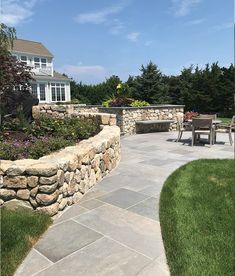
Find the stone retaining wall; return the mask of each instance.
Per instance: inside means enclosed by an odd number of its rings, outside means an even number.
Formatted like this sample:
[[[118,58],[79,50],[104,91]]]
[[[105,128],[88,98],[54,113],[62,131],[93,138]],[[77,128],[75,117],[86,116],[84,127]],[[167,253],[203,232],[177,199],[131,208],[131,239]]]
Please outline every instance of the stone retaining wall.
[[[0,205],[6,205],[17,200],[31,208],[45,212],[52,216],[62,210],[67,206],[78,202],[81,197],[93,186],[113,169],[118,163],[120,159],[120,129],[116,126],[104,126],[103,130],[95,136],[81,142],[75,146],[68,147],[59,151],[43,157],[37,160],[27,159],[12,161],[0,161],[0,178],[1,182],[0,195]]]
[[[97,126],[110,125],[110,126],[115,125],[116,125],[116,116],[115,114],[103,113],[98,113],[94,111],[97,111],[95,107],[91,107],[90,110],[87,106],[85,109],[82,105],[82,111],[80,110],[80,106],[77,107],[73,105],[64,105],[66,106],[58,105],[39,105],[37,106],[33,106],[32,110],[32,114],[34,119],[38,119],[43,115],[49,116],[56,119],[59,118],[59,119],[63,119],[66,117],[76,117],[82,119],[80,120],[87,119],[92,120]]]
[[[63,117],[69,115],[80,117],[82,113],[83,114],[93,112],[95,115],[100,113],[105,114],[111,114],[112,116],[116,115],[116,124],[120,127],[122,134],[136,134],[136,121],[151,120],[173,120],[177,123],[177,114],[183,116],[184,110],[184,105],[160,105],[141,107],[136,108],[134,107],[109,107],[107,108],[99,106],[84,106],[73,104],[75,105],[41,105],[32,108],[35,110],[34,114],[46,114],[50,114],[55,117],[65,118]],[[177,125],[175,122],[170,125],[170,130],[175,130]]]
[[[74,116],[78,115],[81,113],[99,113],[99,106],[90,106],[75,104],[67,104],[69,105],[63,104],[65,105],[47,104],[43,105],[39,104],[41,105],[35,106],[33,108],[33,117],[37,119],[40,114],[45,114],[50,115],[55,118],[64,118],[65,116],[69,116],[73,115]]]

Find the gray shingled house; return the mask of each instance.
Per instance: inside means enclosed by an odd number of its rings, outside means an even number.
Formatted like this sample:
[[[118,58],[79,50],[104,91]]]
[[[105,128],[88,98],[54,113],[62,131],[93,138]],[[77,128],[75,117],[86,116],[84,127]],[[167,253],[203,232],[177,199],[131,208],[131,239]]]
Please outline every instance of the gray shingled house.
[[[39,100],[39,103],[67,102],[71,100],[70,81],[72,80],[54,71],[53,66],[53,55],[42,43],[38,42],[20,39],[15,39],[13,42],[13,46],[11,50],[11,54],[18,60],[19,60],[32,68],[33,77],[35,81],[32,82],[31,89],[32,94],[36,96]]]

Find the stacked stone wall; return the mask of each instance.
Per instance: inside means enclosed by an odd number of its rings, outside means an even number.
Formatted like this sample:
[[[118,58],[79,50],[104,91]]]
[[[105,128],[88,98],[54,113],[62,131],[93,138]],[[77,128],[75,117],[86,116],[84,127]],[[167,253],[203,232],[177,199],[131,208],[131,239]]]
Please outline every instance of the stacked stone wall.
[[[92,116],[102,116],[100,114],[110,114],[111,118],[117,117],[115,122],[121,129],[122,134],[136,134],[136,122],[146,120],[174,120],[175,123],[170,124],[170,130],[175,130],[177,126],[177,115],[183,116],[184,110],[184,105],[159,105],[143,107],[133,108],[135,107],[109,107],[107,108],[99,106],[91,106],[69,105],[41,105],[36,107],[32,107],[35,112],[33,112],[35,119],[38,114],[50,114],[54,117],[58,118],[63,118],[69,115],[79,117],[83,114],[87,114],[92,112],[94,114],[98,114]]]
[[[27,159],[12,161],[0,160],[0,181],[1,185],[0,192],[0,205],[8,205],[13,201],[17,201],[33,209],[45,212],[52,216],[61,211],[68,206],[78,202],[86,192],[112,170],[118,163],[120,159],[120,129],[116,126],[104,126],[103,130],[95,136],[81,142],[75,146],[68,147],[59,151],[43,157],[37,160]]]
[[[36,106],[33,106],[32,110],[32,114],[34,119],[39,119],[40,117],[41,116],[46,115],[44,116],[49,116],[55,119],[63,119],[66,117],[73,117],[78,118],[82,120],[84,119],[88,119],[94,122],[97,126],[97,127],[107,125],[116,125],[116,116],[115,114],[103,113],[99,113],[95,112],[94,114],[95,108],[91,107],[90,111],[90,113],[88,108],[87,107],[85,111],[84,108],[82,113],[79,109],[79,111],[71,105],[64,106],[60,105],[40,105]]]
[[[64,118],[64,117],[73,115],[74,116],[78,115],[81,113],[98,113],[99,111],[98,106],[90,106],[75,104],[67,104],[61,105],[51,104],[47,104],[43,105],[41,104],[37,106],[34,106],[33,109],[33,116],[34,118],[39,116],[39,114],[46,114],[51,116],[55,118]]]
[[[137,108],[118,108],[120,107],[114,108],[99,108],[100,112],[104,112],[114,114],[116,114],[117,125],[119,126],[123,134],[136,134],[136,121],[155,120],[173,120],[176,122],[171,124],[169,130],[176,130],[177,126],[177,115],[183,116],[184,110],[184,106],[170,105],[158,106],[153,106]]]

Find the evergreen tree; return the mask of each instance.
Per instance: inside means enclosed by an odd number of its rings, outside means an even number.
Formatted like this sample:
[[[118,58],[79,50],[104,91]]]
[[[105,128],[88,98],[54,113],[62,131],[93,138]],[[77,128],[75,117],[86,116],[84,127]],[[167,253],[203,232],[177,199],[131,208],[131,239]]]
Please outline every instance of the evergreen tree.
[[[167,94],[168,92],[168,86],[163,82],[163,78],[162,74],[155,64],[154,64],[150,61],[147,65],[146,67],[142,65],[140,71],[142,72],[141,76],[136,77],[135,86],[133,92],[133,96],[137,99],[146,101],[154,104],[159,103],[159,104],[168,102],[169,98]]]

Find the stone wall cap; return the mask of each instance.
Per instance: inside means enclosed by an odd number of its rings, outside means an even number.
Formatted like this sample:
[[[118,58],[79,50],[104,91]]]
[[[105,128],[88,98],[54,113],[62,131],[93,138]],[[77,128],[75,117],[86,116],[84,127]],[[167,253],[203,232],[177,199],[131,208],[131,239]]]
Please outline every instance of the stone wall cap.
[[[150,106],[134,107],[100,107],[101,111],[102,109],[119,110],[130,110],[128,109],[132,110],[145,109],[154,108],[152,109],[163,108],[183,108],[186,106],[184,105],[150,105]]]
[[[174,120],[146,120],[142,121],[136,121],[136,124],[160,124],[169,123],[173,123],[176,121]]]
[[[35,175],[46,176],[50,176],[54,175],[57,171],[58,169],[58,165],[54,163],[44,162],[37,162],[39,163],[35,163],[27,167],[25,171],[28,175]]]

